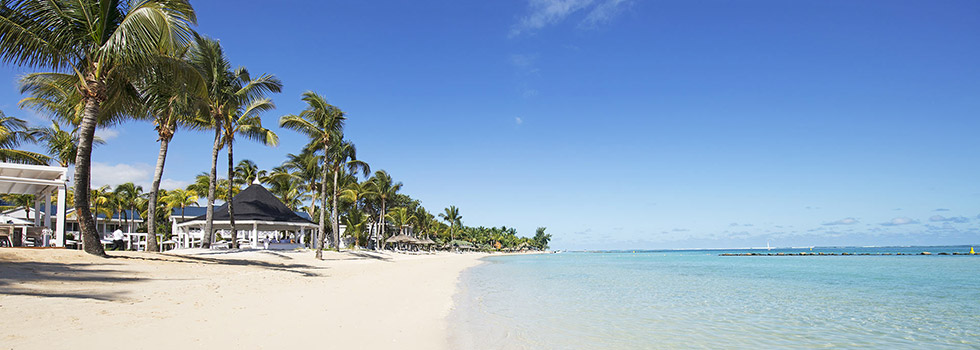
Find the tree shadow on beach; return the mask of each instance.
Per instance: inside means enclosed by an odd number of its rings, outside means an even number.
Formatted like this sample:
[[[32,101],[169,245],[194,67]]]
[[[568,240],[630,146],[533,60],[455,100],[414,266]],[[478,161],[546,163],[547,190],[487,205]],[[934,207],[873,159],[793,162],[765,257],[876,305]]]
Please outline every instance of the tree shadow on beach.
[[[310,270],[319,270],[328,269],[325,267],[308,265],[304,264],[284,264],[262,261],[246,259],[220,258],[213,258],[189,255],[148,253],[137,256],[132,256],[110,255],[110,259],[125,259],[151,261],[159,261],[175,263],[207,264],[255,267],[275,271],[294,273],[307,277],[318,277],[323,275]]]
[[[391,262],[392,258],[376,253],[371,253],[356,251],[346,251],[341,253],[352,256],[350,257],[324,258],[324,260],[358,260],[371,259],[388,262]]]
[[[0,295],[14,295],[59,298],[91,299],[105,301],[121,301],[127,292],[113,292],[95,291],[91,288],[75,291],[49,291],[44,284],[55,283],[60,285],[78,283],[97,283],[97,286],[110,286],[122,284],[143,282],[146,278],[134,277],[123,277],[119,276],[123,271],[106,268],[103,264],[96,265],[90,264],[37,262],[1,262],[0,267]],[[63,290],[63,285],[58,287]]]

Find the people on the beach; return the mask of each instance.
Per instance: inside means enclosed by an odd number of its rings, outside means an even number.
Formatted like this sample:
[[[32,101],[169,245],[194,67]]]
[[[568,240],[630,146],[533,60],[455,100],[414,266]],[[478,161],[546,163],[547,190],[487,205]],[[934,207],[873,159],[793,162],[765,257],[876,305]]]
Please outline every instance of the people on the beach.
[[[124,245],[123,238],[124,237],[123,233],[120,228],[119,230],[118,228],[112,233],[113,239],[113,249],[116,250],[122,250],[124,249]]]

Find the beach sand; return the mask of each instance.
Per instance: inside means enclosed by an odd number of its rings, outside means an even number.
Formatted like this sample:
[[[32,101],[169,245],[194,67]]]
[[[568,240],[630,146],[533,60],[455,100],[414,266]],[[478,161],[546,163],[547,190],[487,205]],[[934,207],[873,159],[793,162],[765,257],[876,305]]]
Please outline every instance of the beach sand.
[[[0,349],[169,349],[284,349],[306,347],[369,349],[449,349],[446,318],[450,312],[459,274],[467,268],[479,264],[483,254],[402,255],[367,252],[325,253],[325,261],[314,260],[312,252],[243,251],[234,253],[185,249],[178,255],[110,251],[111,259],[96,258],[79,251],[54,249],[0,249]]]

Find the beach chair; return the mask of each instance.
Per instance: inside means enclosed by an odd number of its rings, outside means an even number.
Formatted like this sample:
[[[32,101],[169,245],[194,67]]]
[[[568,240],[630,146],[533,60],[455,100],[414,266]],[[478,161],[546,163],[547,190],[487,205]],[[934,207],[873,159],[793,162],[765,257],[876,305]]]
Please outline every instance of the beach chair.
[[[160,247],[162,251],[173,250],[177,247],[178,243],[176,240],[170,239],[171,240],[167,240],[160,243]],[[167,246],[170,246],[170,249],[167,249]]]

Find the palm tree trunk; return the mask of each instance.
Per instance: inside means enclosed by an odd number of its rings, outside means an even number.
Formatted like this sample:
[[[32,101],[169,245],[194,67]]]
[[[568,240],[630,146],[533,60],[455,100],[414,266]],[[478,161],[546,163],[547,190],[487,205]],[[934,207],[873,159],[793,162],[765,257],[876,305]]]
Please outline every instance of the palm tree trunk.
[[[206,215],[206,221],[201,244],[201,248],[210,248],[213,230],[214,204],[216,196],[216,182],[217,176],[216,171],[218,154],[221,147],[221,129],[216,127],[215,132],[215,137],[212,151],[211,164],[208,193]]]
[[[166,159],[169,143],[169,137],[161,137],[160,142],[160,147],[153,180],[148,198],[147,225],[147,245],[146,250],[149,252],[155,252],[159,251],[155,233],[157,228],[156,217],[156,205],[158,194]]]
[[[315,257],[318,259],[322,259],[322,250],[325,237],[326,206],[327,202],[326,195],[328,174],[326,171],[326,167],[324,163],[323,172],[323,177],[321,183],[321,192],[320,196],[321,202],[321,208],[319,217],[318,232],[317,236]]]
[[[332,216],[332,222],[334,241],[336,245],[337,250],[339,251],[341,247],[340,240],[339,225],[338,202],[338,177],[339,169],[334,169],[333,180],[333,193],[332,197],[333,201]]]
[[[386,222],[385,218],[386,214],[386,200],[382,197],[382,206],[379,220],[381,224],[380,230],[380,234],[377,245],[383,251],[383,241],[385,238],[385,234]]]
[[[237,237],[237,231],[235,222],[233,202],[233,173],[234,169],[233,158],[233,143],[230,138],[228,138],[229,142],[227,143],[228,151],[228,185],[227,202],[229,214],[230,228],[231,228],[232,248],[238,248]]]
[[[89,87],[84,109],[84,115],[79,127],[79,138],[76,158],[74,178],[75,185],[74,204],[76,214],[80,227],[84,251],[92,255],[105,256],[105,252],[97,233],[92,214],[89,207],[91,160],[92,147],[97,120],[100,109],[99,91],[104,96],[104,87],[101,83],[87,77]]]

